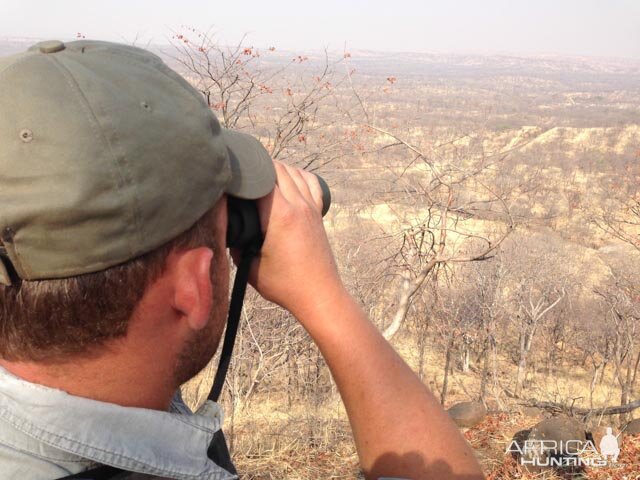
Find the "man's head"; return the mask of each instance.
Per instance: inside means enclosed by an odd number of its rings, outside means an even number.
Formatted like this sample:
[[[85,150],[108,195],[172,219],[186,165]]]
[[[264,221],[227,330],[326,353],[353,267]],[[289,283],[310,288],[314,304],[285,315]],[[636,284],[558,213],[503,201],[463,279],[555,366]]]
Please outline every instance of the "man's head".
[[[0,358],[11,361],[58,362],[73,356],[90,355],[143,324],[150,329],[152,316],[202,355],[210,357],[223,326],[226,307],[228,267],[224,239],[226,227],[225,194],[254,200],[267,194],[275,185],[275,172],[268,153],[254,137],[223,129],[200,94],[152,53],[133,47],[103,42],[84,41],[67,43],[53,41],[39,43],[23,54],[0,59],[0,275]],[[203,364],[197,354],[189,358],[178,351],[176,375],[181,378]],[[171,330],[171,320],[180,319],[182,327]]]
[[[204,284],[201,288],[211,290],[213,301],[211,308],[213,314],[226,311],[229,271],[224,242],[226,228],[225,201],[224,197],[189,229],[160,247],[139,257],[104,270],[67,278],[25,281],[18,279],[10,286],[0,285],[0,323],[3,340],[0,344],[0,357],[10,361],[55,363],[77,356],[95,355],[101,353],[101,347],[111,340],[124,336],[134,315],[148,314],[149,307],[140,304],[146,291],[157,282],[170,275],[169,267],[195,255],[198,259],[205,258],[206,265],[191,264],[208,271],[192,271],[197,285]],[[181,272],[170,279],[176,282],[175,289],[193,287],[183,278],[186,272]],[[224,318],[217,316],[216,323],[223,324]],[[188,315],[197,306],[190,305]],[[175,295],[184,295],[179,289]],[[164,297],[169,307],[170,299]],[[154,307],[160,306],[156,299]]]

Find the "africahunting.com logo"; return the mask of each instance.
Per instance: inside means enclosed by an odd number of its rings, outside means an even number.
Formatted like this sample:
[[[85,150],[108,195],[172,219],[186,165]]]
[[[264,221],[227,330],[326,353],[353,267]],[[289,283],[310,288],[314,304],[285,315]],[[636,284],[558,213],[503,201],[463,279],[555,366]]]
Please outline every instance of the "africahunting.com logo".
[[[599,451],[591,440],[575,440],[559,441],[551,439],[528,439],[520,443],[513,439],[505,451],[518,457],[523,466],[567,468],[565,467],[601,467],[616,464],[620,453],[618,439],[612,432],[612,428],[607,428],[606,433],[599,442]]]

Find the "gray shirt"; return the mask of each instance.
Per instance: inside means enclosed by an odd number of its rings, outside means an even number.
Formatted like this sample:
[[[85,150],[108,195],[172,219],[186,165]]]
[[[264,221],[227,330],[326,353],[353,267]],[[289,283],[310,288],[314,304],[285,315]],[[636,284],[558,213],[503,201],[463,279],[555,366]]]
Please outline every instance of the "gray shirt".
[[[9,373],[0,367],[0,479],[49,480],[80,472],[103,463],[130,471],[144,473],[160,477],[190,480],[200,479],[223,480],[238,478],[216,464],[207,457],[207,449],[215,432],[222,427],[222,411],[216,403],[209,401],[195,413],[191,412],[178,395],[174,399],[168,412],[137,408],[125,407],[70,395],[63,391],[27,382]]]

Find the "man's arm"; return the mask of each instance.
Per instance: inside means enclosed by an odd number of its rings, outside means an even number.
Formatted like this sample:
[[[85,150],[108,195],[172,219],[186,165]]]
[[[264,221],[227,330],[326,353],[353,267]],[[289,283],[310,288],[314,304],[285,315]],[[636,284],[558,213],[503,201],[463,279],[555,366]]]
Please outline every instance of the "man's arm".
[[[263,296],[289,310],[307,330],[320,349],[338,386],[352,427],[361,465],[368,479],[386,476],[416,479],[483,479],[479,465],[471,449],[435,398],[382,336],[342,285],[326,236],[319,211],[321,193],[315,176],[276,162],[278,185],[273,193],[258,203],[263,226],[267,233],[260,257],[253,267],[251,282]]]

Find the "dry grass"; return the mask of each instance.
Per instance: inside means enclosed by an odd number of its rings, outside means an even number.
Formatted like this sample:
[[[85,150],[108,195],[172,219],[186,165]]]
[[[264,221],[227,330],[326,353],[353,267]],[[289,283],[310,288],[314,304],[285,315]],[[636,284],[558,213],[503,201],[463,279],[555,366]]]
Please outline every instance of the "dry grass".
[[[526,398],[535,398],[539,400],[554,401],[571,405],[575,399],[575,407],[591,408],[589,386],[592,374],[586,369],[576,365],[560,364],[552,375],[542,370],[528,373],[529,388],[525,393]],[[517,366],[501,354],[498,358],[499,386],[497,390],[488,387],[490,409],[501,410],[510,412],[519,407],[503,393],[503,389],[513,390]],[[450,380],[450,388],[447,400],[447,405],[461,401],[466,401],[476,397],[480,388],[480,375],[473,365],[466,373],[456,369]],[[444,357],[435,344],[428,344],[423,363],[423,381],[437,394],[442,385]],[[606,371],[605,376],[593,392],[593,403],[594,408],[619,404],[620,389],[613,376],[614,372],[612,367]],[[404,336],[393,340],[394,346],[407,363],[417,372],[419,363],[418,350],[407,334]]]
[[[234,440],[233,447],[234,457],[239,470],[243,472],[243,478],[258,479],[291,479],[302,480],[322,478],[351,479],[358,477],[358,460],[354,450],[348,423],[342,419],[328,418],[312,418],[308,417],[271,421],[251,421],[247,419],[234,429]]]
[[[314,407],[302,399],[289,407],[285,394],[269,394],[257,393],[248,405],[234,411],[226,400],[223,404],[226,415],[225,430],[236,465],[246,479],[276,479],[309,480],[321,478],[338,479],[350,479],[361,478],[348,420],[338,396],[334,394]],[[545,417],[544,412],[527,410],[528,415],[514,401],[503,396],[489,400],[492,411],[482,423],[465,431],[464,435],[476,452],[485,472],[490,480],[515,479],[562,478],[553,473],[535,475],[524,470],[505,450],[517,432],[530,428]],[[553,378],[541,373],[532,374],[532,388],[526,393],[544,399],[562,401],[581,396],[586,400],[575,403],[587,407],[589,376],[585,369],[564,367]],[[619,467],[593,468],[587,470],[580,478],[597,479],[633,480],[640,479],[640,438],[626,437],[623,443]],[[477,394],[479,387],[479,375],[471,370],[465,373],[456,371],[451,382],[450,394],[447,404],[468,400]],[[425,383],[436,393],[441,386],[443,356],[433,345],[429,345],[425,354],[423,372]],[[183,395],[190,407],[195,407],[206,398],[214,371],[211,367],[183,389]],[[615,404],[618,397],[618,391],[612,377],[608,376],[594,394],[596,405]],[[394,338],[394,346],[415,371],[418,364],[417,350],[408,337]],[[501,374],[500,383],[507,387],[515,374],[514,366],[506,359],[501,358],[499,368]]]
[[[324,403],[316,409],[299,403],[288,407],[284,398],[276,398],[272,397],[267,400],[254,402],[235,415],[233,429],[229,431],[230,442],[237,465],[247,479],[284,479],[307,480],[321,478],[350,479],[356,478],[359,473],[358,462],[347,418],[341,403],[336,399]]]

